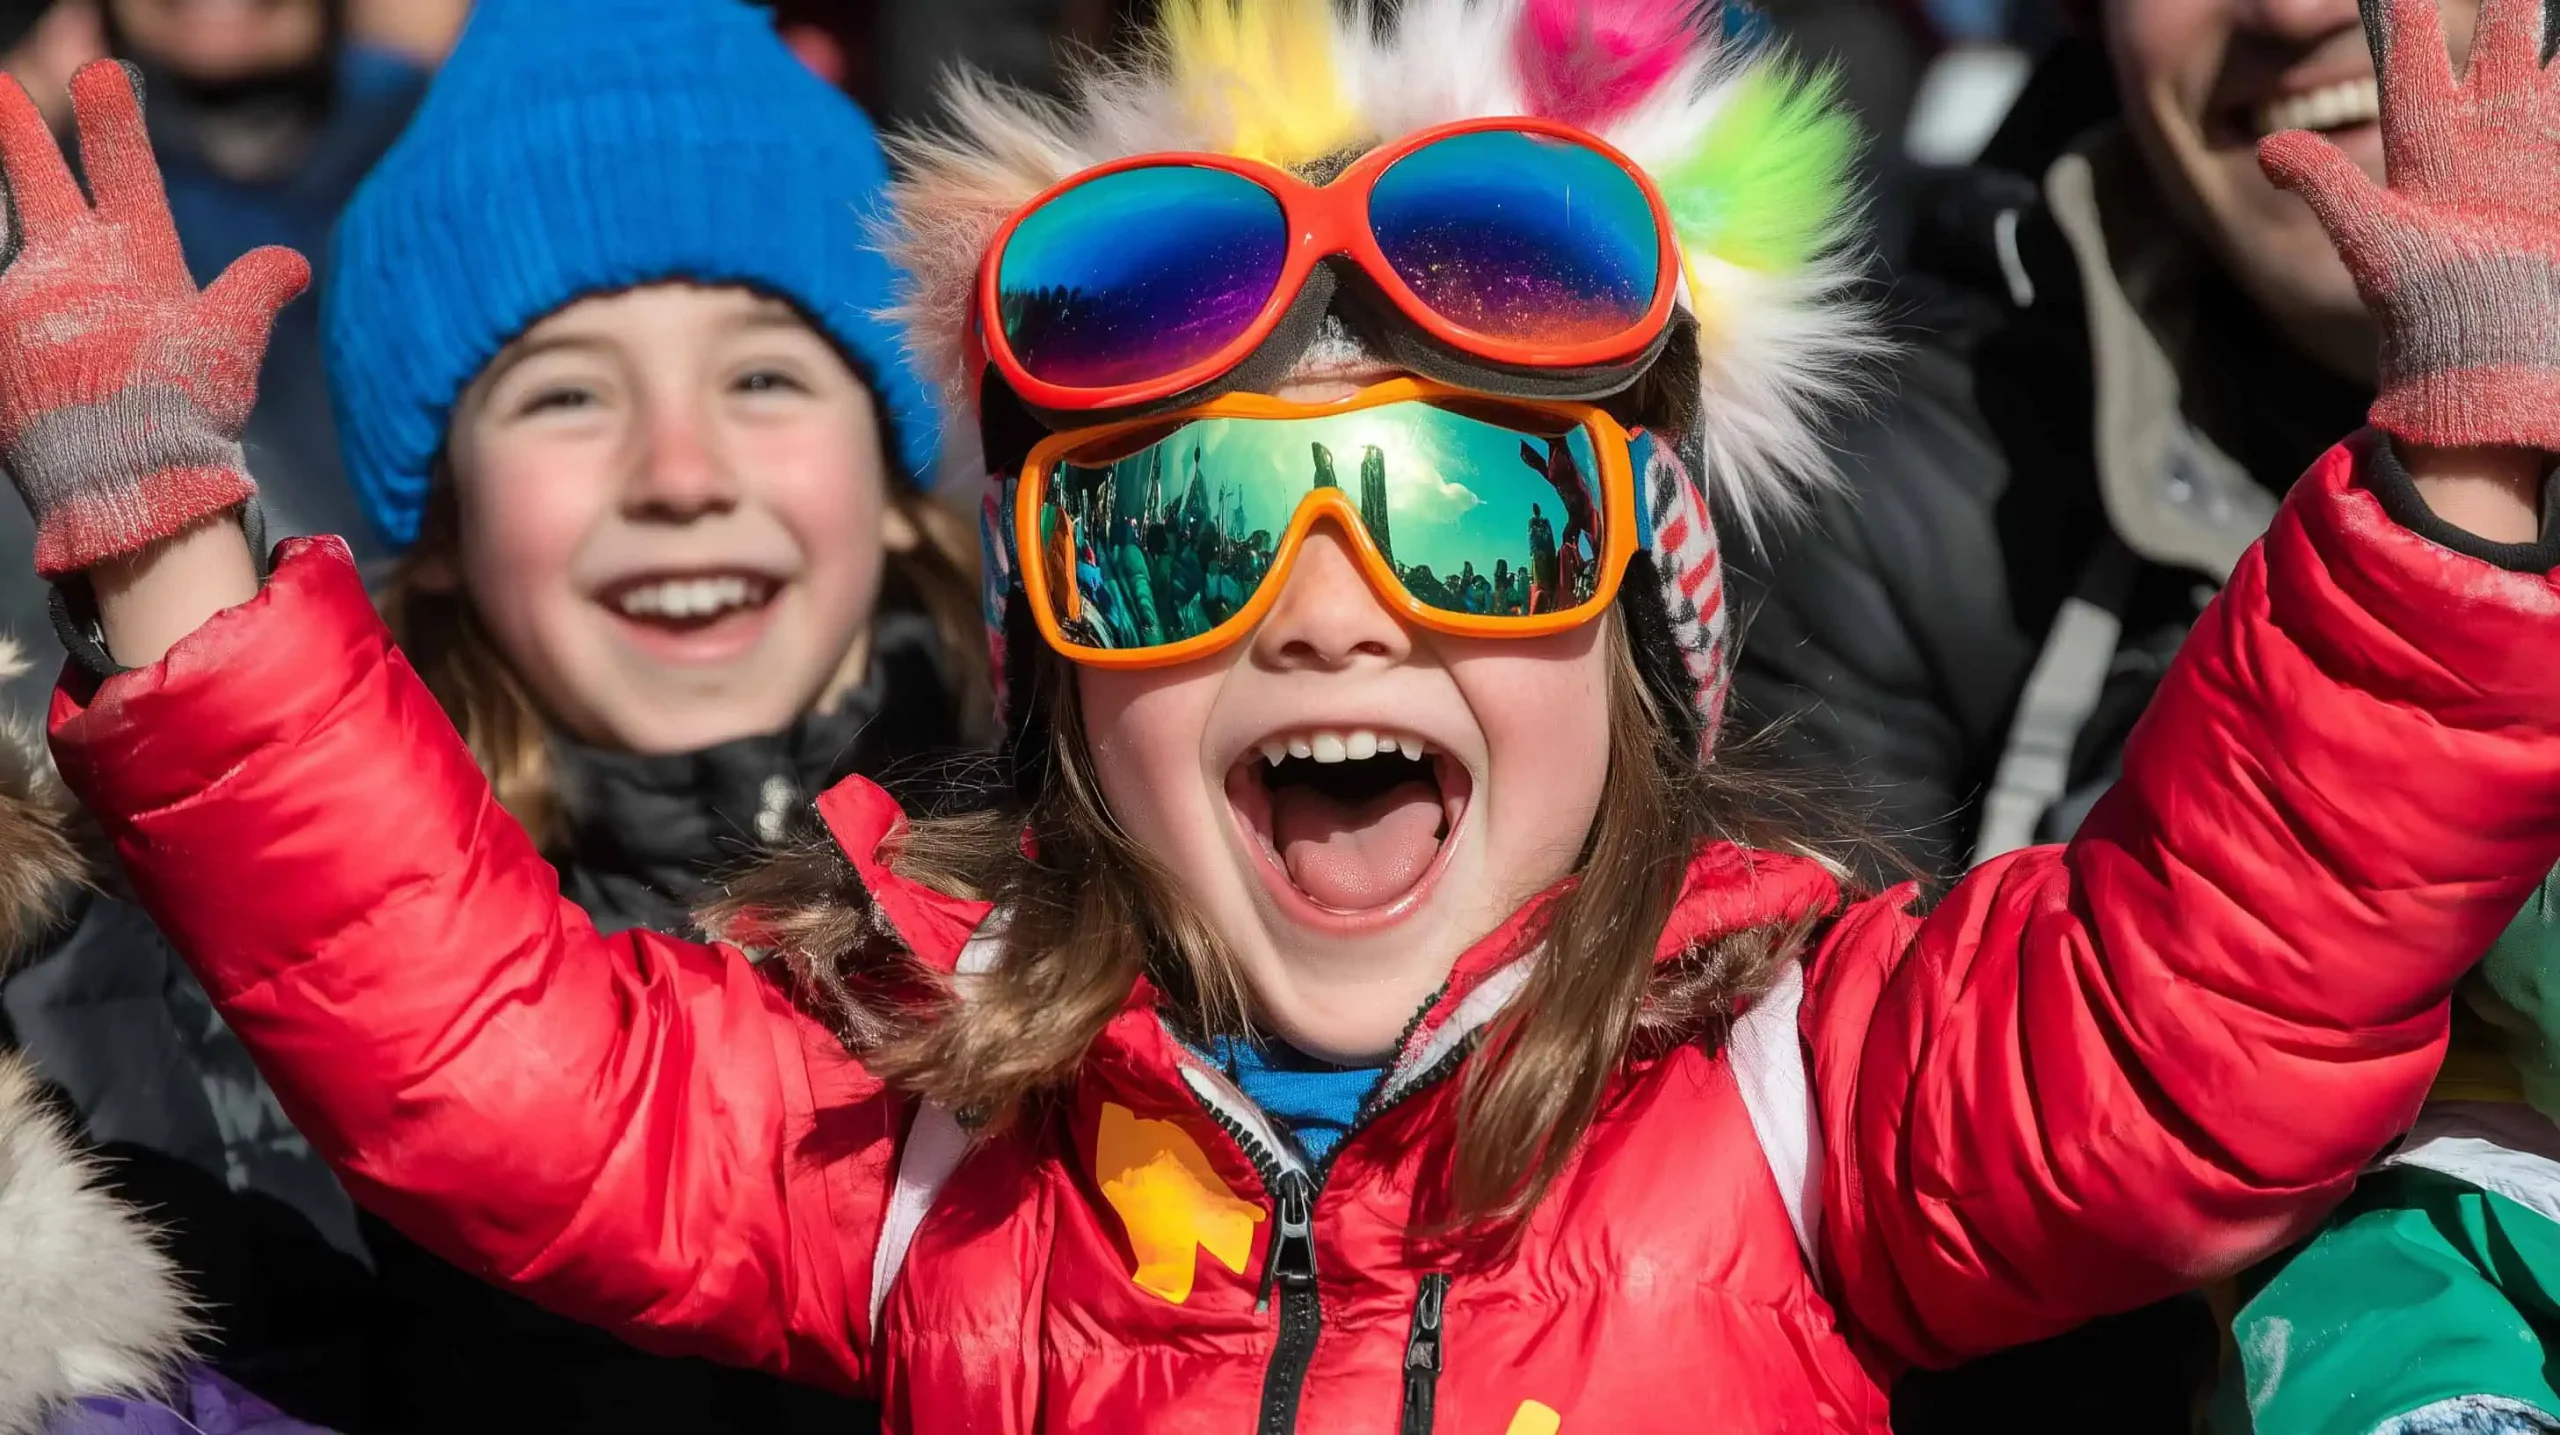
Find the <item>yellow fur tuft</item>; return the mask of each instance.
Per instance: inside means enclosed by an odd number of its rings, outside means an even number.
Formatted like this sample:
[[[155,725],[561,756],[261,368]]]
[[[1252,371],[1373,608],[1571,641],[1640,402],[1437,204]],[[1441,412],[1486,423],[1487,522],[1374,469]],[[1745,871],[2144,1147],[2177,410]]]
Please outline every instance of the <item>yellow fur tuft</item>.
[[[1168,0],[1159,29],[1175,90],[1212,147],[1223,153],[1289,167],[1322,157],[1362,139],[1362,124],[1337,72],[1331,0]]]

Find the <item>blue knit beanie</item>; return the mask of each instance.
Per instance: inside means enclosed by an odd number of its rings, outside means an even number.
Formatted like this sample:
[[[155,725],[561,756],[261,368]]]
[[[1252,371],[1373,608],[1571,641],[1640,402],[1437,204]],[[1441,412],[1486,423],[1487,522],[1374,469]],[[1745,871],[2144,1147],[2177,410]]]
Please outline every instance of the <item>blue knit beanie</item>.
[[[459,394],[502,348],[540,319],[583,296],[673,279],[743,284],[796,302],[849,354],[878,399],[891,453],[909,483],[930,483],[939,422],[931,394],[909,365],[899,331],[876,315],[892,298],[892,268],[870,243],[865,224],[880,204],[887,171],[872,127],[856,105],[806,70],[772,32],[767,13],[735,0],[482,0],[410,126],[353,197],[338,226],[322,311],[331,391],[349,475],[379,532],[396,548],[415,541],[433,464]]]

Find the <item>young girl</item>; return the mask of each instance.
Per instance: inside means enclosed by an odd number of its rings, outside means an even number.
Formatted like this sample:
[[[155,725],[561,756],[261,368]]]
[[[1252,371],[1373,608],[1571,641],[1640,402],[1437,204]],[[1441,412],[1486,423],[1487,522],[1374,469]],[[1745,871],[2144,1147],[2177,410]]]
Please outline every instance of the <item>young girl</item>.
[[[568,894],[601,929],[686,930],[688,908],[713,870],[781,837],[782,822],[847,770],[876,773],[961,737],[983,669],[975,590],[923,491],[937,434],[934,405],[877,311],[891,300],[888,265],[862,243],[886,170],[858,109],[803,71],[755,10],[733,4],[486,0],[414,123],[346,212],[325,299],[328,357],[351,474],[378,534],[398,557],[381,598],[390,626],[513,813],[534,833]],[[367,1392],[381,1428],[777,1430],[780,1402],[820,1404],[763,1377],[652,1358],[502,1294],[374,1227],[370,1309],[388,1328]],[[115,1069],[123,1107],[181,1108],[160,1073],[90,1024],[81,1069]],[[852,1416],[829,1401],[809,1419],[839,1431]]]
[[[380,601],[390,628],[511,812],[558,871],[563,892],[601,930],[689,931],[688,911],[715,870],[782,838],[784,821],[848,771],[876,775],[965,738],[984,683],[975,587],[926,492],[938,427],[933,402],[879,311],[891,300],[889,266],[863,239],[886,172],[863,115],[798,65],[756,9],[702,0],[486,0],[409,130],[348,207],[325,296],[330,373],[352,479],[397,560]],[[842,1406],[784,1415],[781,1392],[742,1374],[656,1361],[533,1309],[377,1233],[373,1243],[400,1326],[378,1401],[412,1428],[489,1427],[478,1385],[507,1387],[510,1428],[688,1431],[847,1428]]]
[[[1781,69],[1720,54],[1683,8],[1415,2],[1386,28],[1308,0],[1171,5],[1157,61],[1098,81],[1076,115],[964,89],[960,136],[923,152],[906,200],[916,324],[978,394],[1018,802],[992,816],[919,823],[859,779],[818,799],[829,838],[737,887],[721,908],[731,946],[595,931],[496,802],[328,543],[289,545],[263,582],[227,513],[238,484],[220,449],[262,315],[299,277],[289,258],[261,257],[202,295],[120,257],[156,221],[149,166],[112,70],[81,80],[94,213],[13,97],[0,143],[29,237],[0,290],[0,446],[129,673],[72,680],[56,703],[56,750],[148,900],[362,1201],[489,1277],[644,1342],[882,1395],[899,1430],[1883,1430],[1891,1374],[2015,1343],[2227,1273],[2307,1228],[2414,1112],[2442,1051],[2450,987],[2560,853],[2560,595],[2533,547],[2556,383],[2531,346],[2548,289],[2514,284],[2560,241],[2559,80],[2539,70],[2532,0],[2492,0],[2467,88],[2442,75],[2429,0],[2389,10],[2396,189],[2382,194],[2308,135],[2270,155],[2328,213],[2393,332],[2381,423],[2316,466],[2190,642],[2112,792],[2073,842],[1987,865],[1932,914],[1847,890],[1823,862],[1730,840],[1760,817],[1698,754],[1717,724],[1725,630],[1700,472],[1740,519],[1779,506],[1782,474],[1819,458],[1803,412],[1865,331],[1838,304],[1839,122]],[[1133,648],[1093,620],[1078,553],[1205,524],[1250,599],[1224,624],[1189,632],[1176,569],[1101,561],[1176,626]],[[1418,602],[1397,575],[1529,560],[1532,507],[1585,550],[1550,607],[1497,618]],[[101,347],[86,318],[155,342]]]

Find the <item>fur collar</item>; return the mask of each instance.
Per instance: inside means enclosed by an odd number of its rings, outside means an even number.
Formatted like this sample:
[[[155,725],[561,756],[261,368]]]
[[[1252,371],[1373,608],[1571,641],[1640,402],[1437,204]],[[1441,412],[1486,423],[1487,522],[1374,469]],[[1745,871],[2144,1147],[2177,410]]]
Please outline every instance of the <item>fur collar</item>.
[[[176,1273],[139,1215],[99,1188],[95,1167],[76,1152],[64,1124],[41,1100],[37,1080],[22,1060],[0,1059],[0,1311],[0,1435],[33,1435],[60,1404],[82,1396],[143,1393],[164,1380],[183,1359],[194,1324]]]
[[[168,1376],[184,1356],[194,1324],[176,1273],[141,1216],[101,1189],[95,1164],[78,1152],[66,1123],[46,1104],[38,1078],[22,1059],[0,1056],[0,1435],[33,1435],[62,1403],[82,1396],[143,1393]],[[70,833],[69,809],[39,741],[20,724],[0,729],[0,952],[13,961],[52,928],[83,880],[84,865]],[[0,639],[0,679],[25,669],[18,649]]]

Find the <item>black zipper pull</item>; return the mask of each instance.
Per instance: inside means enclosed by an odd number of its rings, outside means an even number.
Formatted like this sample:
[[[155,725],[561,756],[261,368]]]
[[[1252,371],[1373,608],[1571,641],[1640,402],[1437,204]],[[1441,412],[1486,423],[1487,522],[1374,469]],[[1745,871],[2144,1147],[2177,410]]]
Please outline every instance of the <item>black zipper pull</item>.
[[[1292,1287],[1313,1285],[1316,1278],[1314,1242],[1312,1236],[1312,1192],[1304,1172],[1292,1169],[1282,1174],[1274,1193],[1276,1229],[1269,1247],[1266,1269],[1256,1309],[1258,1314],[1268,1309],[1275,1282],[1286,1280]]]
[[[1403,1413],[1398,1435],[1430,1435],[1435,1417],[1436,1385],[1444,1363],[1442,1326],[1446,1293],[1451,1279],[1446,1273],[1429,1273],[1421,1276],[1404,1363],[1405,1379]]]

